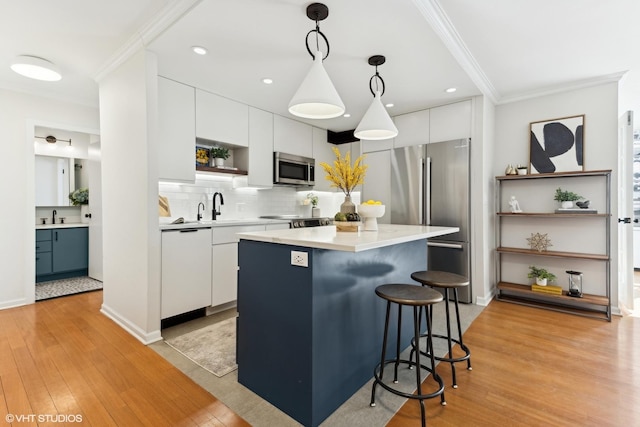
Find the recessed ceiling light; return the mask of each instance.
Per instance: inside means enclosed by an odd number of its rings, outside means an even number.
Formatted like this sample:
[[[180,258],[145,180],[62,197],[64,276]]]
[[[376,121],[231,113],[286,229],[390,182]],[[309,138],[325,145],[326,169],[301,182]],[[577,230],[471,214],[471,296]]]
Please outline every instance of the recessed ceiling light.
[[[453,87],[450,87],[445,90],[446,93],[452,93],[456,92],[457,88]]]
[[[352,117],[351,116],[351,114],[347,113],[346,113],[342,116],[346,118]]]
[[[56,81],[61,80],[62,77],[58,69],[53,63],[41,58],[33,56],[19,56],[12,62],[11,69],[15,72],[29,78],[45,81]]]
[[[388,103],[384,105],[386,106],[385,107],[389,108],[394,107],[394,104],[392,103]]]
[[[199,55],[206,55],[207,53],[207,49],[201,46],[193,46],[192,48],[193,52]]]
[[[269,85],[273,83],[273,80],[269,78],[265,78],[261,81],[263,81],[263,83]]]

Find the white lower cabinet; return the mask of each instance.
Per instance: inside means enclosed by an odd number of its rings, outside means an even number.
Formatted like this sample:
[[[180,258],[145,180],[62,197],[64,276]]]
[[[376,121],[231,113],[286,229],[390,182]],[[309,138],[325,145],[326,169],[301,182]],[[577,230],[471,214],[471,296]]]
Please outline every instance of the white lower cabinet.
[[[187,229],[163,231],[161,235],[162,249],[161,284],[161,318],[164,319],[208,306],[211,300],[211,280],[212,276],[211,251],[211,228],[202,228],[200,229]]]

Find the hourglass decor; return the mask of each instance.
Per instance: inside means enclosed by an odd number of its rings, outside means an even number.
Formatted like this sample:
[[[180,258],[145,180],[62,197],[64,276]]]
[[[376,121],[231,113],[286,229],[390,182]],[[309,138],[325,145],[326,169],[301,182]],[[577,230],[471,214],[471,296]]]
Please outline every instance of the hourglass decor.
[[[569,270],[565,272],[568,274],[569,287],[568,296],[582,298],[582,280],[583,276],[582,272]]]

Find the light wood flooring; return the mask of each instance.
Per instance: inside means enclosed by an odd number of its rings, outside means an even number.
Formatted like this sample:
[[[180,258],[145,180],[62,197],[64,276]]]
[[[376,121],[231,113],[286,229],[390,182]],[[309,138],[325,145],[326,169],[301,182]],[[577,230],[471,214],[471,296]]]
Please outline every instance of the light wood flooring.
[[[472,352],[473,371],[458,368],[458,389],[446,388],[447,407],[441,407],[436,400],[427,401],[427,421],[429,426],[548,426],[640,426],[640,318],[615,317],[611,323],[502,302],[493,301],[479,316],[463,337]],[[99,312],[103,292],[97,291],[0,311],[0,421],[8,415],[80,415],[83,422],[66,425],[104,426],[244,426],[248,424],[151,349],[143,345]],[[419,403],[409,400],[388,425],[393,426],[419,426]],[[438,369],[448,386],[451,382],[449,365],[440,364]],[[36,423],[20,422],[12,425],[28,426]],[[48,425],[65,425],[57,421]]]

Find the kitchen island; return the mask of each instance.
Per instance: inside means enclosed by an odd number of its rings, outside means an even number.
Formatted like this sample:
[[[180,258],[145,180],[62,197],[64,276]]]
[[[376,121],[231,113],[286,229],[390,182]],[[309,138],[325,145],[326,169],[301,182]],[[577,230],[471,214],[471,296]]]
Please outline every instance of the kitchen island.
[[[374,293],[376,286],[387,283],[415,283],[410,278],[411,272],[427,269],[427,238],[458,232],[457,227],[445,227],[379,224],[379,231],[337,232],[335,226],[239,233],[238,314],[237,360],[239,382],[305,426],[317,426],[372,377],[373,370],[379,360],[384,320],[385,304]],[[411,322],[404,321],[402,348],[408,347],[412,329]],[[395,340],[395,328],[389,339],[389,352]]]

